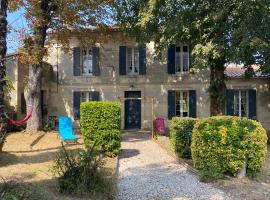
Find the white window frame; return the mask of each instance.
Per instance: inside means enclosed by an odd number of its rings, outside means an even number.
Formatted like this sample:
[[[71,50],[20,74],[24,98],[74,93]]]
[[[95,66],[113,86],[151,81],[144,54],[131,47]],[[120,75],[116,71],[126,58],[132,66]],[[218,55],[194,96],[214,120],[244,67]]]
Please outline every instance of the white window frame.
[[[127,47],[126,56],[126,69],[127,75],[139,75],[139,56],[140,56],[139,53],[139,48],[129,47]],[[132,69],[130,73],[129,66],[128,53],[128,49],[131,49],[131,55],[132,63],[132,67],[131,65]],[[135,64],[135,49],[137,50],[138,54],[138,64],[136,67]],[[135,72],[135,68],[137,67],[137,72]]]
[[[82,62],[81,69],[82,73],[81,74],[85,76],[93,76],[93,53],[92,47],[88,47],[90,48],[85,48],[81,50],[81,64]],[[87,56],[89,56],[88,53],[89,55],[89,50],[91,50],[92,54],[92,67],[91,71],[92,71],[90,74],[88,71],[89,69],[88,68],[89,66],[86,67],[87,72],[84,71],[84,55],[85,57],[84,52],[85,51],[87,52]]]
[[[189,109],[190,111],[189,104],[189,91],[187,90],[178,90],[174,91],[177,93],[178,91],[180,94],[180,103],[179,101],[180,107],[180,116],[176,115],[177,110],[176,106],[177,102],[176,93],[175,96],[175,116],[180,117],[189,117]],[[183,104],[181,103],[183,100],[183,95],[184,97],[183,93],[186,92],[187,94],[187,116],[183,116]]]
[[[179,45],[176,45],[175,52],[175,70],[176,74],[188,73],[190,69],[190,50],[189,45],[183,44]],[[183,67],[184,59],[184,53],[187,53],[188,63],[188,67],[187,71],[184,71],[184,65]],[[178,71],[177,62],[177,53],[181,54],[180,55],[180,71]],[[186,46],[188,51],[186,52],[183,51],[185,46]],[[176,52],[176,50],[179,46],[180,48],[180,52]]]
[[[242,93],[240,92],[245,91],[246,93],[246,116],[243,117],[248,117],[249,109],[249,99],[248,90],[235,90],[234,97],[234,114],[237,116],[242,117],[242,109],[241,105],[242,97]],[[238,103],[239,107],[238,112],[239,112],[237,115],[236,110],[236,96],[235,94],[237,93],[239,101],[238,99]]]

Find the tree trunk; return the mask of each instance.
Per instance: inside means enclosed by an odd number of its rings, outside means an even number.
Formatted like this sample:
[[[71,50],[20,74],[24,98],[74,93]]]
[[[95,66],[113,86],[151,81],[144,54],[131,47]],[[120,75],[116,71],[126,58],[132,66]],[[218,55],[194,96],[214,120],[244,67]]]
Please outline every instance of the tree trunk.
[[[210,96],[210,114],[211,116],[224,115],[225,113],[226,90],[225,75],[225,69],[224,64],[226,63],[222,60],[215,62],[215,64],[210,67],[210,86],[209,90]]]
[[[7,19],[6,21],[7,14],[7,10],[8,0],[0,0],[0,48],[0,151],[2,151],[2,148],[5,141],[6,131],[6,124],[4,112],[5,112],[4,95],[4,89],[5,83],[4,79],[6,74],[6,59],[5,61],[7,48],[6,44],[7,26]]]
[[[32,7],[34,19],[32,23],[32,30],[33,34],[30,40],[26,40],[27,44],[26,43],[28,53],[30,57],[30,59],[35,61],[34,63],[30,64],[29,69],[29,74],[27,87],[25,89],[25,95],[27,106],[27,112],[29,112],[31,108],[34,108],[32,116],[27,122],[27,131],[39,131],[42,127],[41,102],[41,74],[43,66],[43,58],[46,53],[45,42],[47,34],[48,24],[50,20],[49,13],[49,0],[41,0],[39,5],[35,5]]]
[[[41,105],[40,106],[41,98],[41,75],[42,67],[33,65],[29,65],[29,78],[27,87],[25,89],[25,96],[27,107],[27,112],[28,114],[33,107],[34,109],[32,115],[32,116],[27,122],[27,131],[36,131],[41,129],[42,128],[42,124]]]

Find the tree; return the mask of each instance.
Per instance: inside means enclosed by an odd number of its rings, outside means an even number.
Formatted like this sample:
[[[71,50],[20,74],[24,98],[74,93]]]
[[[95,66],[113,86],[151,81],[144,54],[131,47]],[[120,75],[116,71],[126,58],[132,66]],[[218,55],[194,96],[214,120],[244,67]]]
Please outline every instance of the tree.
[[[117,14],[117,19],[120,25],[128,35],[134,37],[140,42],[147,42],[153,39],[157,52],[159,53],[173,43],[178,42],[188,43],[192,45],[192,66],[196,68],[210,68],[210,85],[208,90],[210,95],[210,109],[211,115],[217,115],[224,114],[225,109],[226,78],[225,73],[226,64],[232,63],[239,63],[250,69],[253,64],[260,64],[263,69],[270,65],[269,50],[269,22],[270,24],[269,16],[270,2],[266,0],[215,0],[217,1],[187,0],[182,1],[176,0],[124,0],[118,2],[116,6]]]
[[[5,140],[6,130],[5,116],[4,114],[5,110],[4,97],[4,93],[6,69],[6,55],[7,47],[6,43],[7,29],[7,21],[6,16],[7,18],[7,13],[8,1],[6,0],[0,0],[0,151],[1,151]]]
[[[97,1],[91,0],[23,0],[21,2],[26,11],[25,15],[29,25],[30,33],[24,40],[24,46],[21,50],[22,60],[29,65],[29,72],[28,83],[25,92],[28,113],[32,107],[34,108],[32,116],[27,123],[27,130],[35,131],[40,129],[42,125],[41,107],[40,104],[41,92],[40,87],[41,74],[43,67],[43,59],[47,54],[47,50],[53,40],[50,38],[48,33],[61,44],[66,47],[69,43],[69,39],[76,34],[86,34],[88,28],[95,27],[103,27],[106,25],[108,17],[111,13],[109,5],[112,3],[112,0],[101,0]]]

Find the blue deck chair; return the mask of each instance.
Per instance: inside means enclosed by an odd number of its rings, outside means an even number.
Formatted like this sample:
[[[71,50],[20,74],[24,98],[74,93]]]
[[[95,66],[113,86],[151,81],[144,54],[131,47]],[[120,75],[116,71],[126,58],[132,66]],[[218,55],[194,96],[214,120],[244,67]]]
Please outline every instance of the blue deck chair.
[[[58,130],[61,137],[64,142],[68,142],[70,141],[77,142],[77,138],[78,139],[73,133],[72,122],[71,118],[70,118],[66,116],[60,116],[59,119],[59,128]]]

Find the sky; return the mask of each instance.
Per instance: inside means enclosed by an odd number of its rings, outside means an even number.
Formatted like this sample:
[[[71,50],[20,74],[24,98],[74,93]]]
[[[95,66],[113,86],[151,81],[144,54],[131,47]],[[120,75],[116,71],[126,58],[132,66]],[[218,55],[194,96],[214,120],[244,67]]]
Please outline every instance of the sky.
[[[27,25],[26,18],[25,20],[24,15],[25,11],[22,9],[19,10],[13,13],[8,13],[7,17],[9,30],[7,37],[7,52],[8,54],[16,52],[18,48],[22,43],[20,35],[21,30],[28,30]]]

